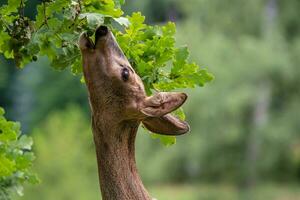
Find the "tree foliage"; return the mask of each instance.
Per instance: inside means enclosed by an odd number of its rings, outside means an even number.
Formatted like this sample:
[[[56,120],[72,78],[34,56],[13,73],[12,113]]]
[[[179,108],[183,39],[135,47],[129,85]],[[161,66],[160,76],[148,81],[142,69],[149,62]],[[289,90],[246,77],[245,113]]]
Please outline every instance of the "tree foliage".
[[[187,61],[189,53],[186,47],[175,48],[175,24],[170,22],[164,26],[149,26],[144,23],[145,17],[138,13],[133,13],[132,16],[122,17],[123,11],[119,8],[124,1],[102,0],[87,0],[83,1],[67,0],[59,0],[55,1],[47,0],[43,1],[42,4],[37,6],[38,13],[35,20],[31,20],[22,14],[26,2],[23,0],[10,0],[7,5],[3,6],[0,11],[1,17],[1,28],[0,52],[4,54],[6,58],[13,58],[17,66],[22,67],[32,61],[36,61],[39,56],[47,56],[55,69],[64,69],[71,66],[72,72],[79,75],[82,71],[81,64],[77,42],[78,37],[81,32],[86,31],[91,35],[99,25],[105,24],[111,27],[116,34],[117,39],[126,55],[145,81],[148,91],[155,88],[168,90],[178,88],[193,87],[197,85],[203,86],[207,82],[211,80],[212,76],[203,69],[201,69],[194,63],[190,63]],[[171,70],[163,69],[170,61],[172,64]]]
[[[35,174],[31,172],[32,163],[35,157],[31,149],[33,142],[31,138],[25,135],[21,135],[20,126],[18,122],[9,121],[5,119],[4,114],[4,109],[0,108],[0,199],[9,199],[11,193],[16,193],[19,195],[23,195],[23,184],[27,182],[33,184],[40,182]]]
[[[150,94],[156,90],[168,91],[180,88],[189,88],[197,86],[202,86],[213,79],[213,76],[204,69],[201,69],[196,63],[188,61],[189,53],[187,47],[176,47],[175,40],[175,24],[170,22],[163,26],[151,26],[144,23],[145,17],[138,12],[126,17],[122,16],[123,12],[120,6],[125,2],[121,0],[43,0],[41,4],[37,6],[37,14],[34,21],[24,16],[24,8],[26,5],[26,0],[9,0],[7,5],[0,7],[0,52],[7,58],[11,58],[15,60],[16,65],[22,68],[28,63],[36,60],[41,56],[46,56],[50,61],[53,68],[61,70],[70,67],[73,73],[79,75],[82,73],[81,58],[77,43],[78,37],[84,30],[91,36],[99,25],[104,24],[110,27],[115,34],[118,41],[125,54],[144,82],[147,93]],[[175,137],[159,137],[167,144],[174,143]],[[184,113],[179,109],[178,115],[184,118]]]

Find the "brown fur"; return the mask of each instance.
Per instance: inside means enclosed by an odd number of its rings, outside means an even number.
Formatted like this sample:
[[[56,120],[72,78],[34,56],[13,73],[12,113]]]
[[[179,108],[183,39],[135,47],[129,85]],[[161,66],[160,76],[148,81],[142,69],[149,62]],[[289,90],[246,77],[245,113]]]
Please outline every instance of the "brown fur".
[[[112,33],[106,27],[102,26],[97,29],[95,44],[84,34],[81,35],[79,43],[83,58],[83,67],[84,75],[89,94],[90,105],[92,113],[92,126],[97,156],[100,185],[103,200],[151,200],[150,196],[144,187],[137,171],[135,159],[135,140],[138,127],[141,122],[150,130],[159,134],[172,135],[176,135],[183,134],[189,131],[189,127],[187,123],[178,119],[170,114],[168,114],[182,105],[187,97],[184,93],[159,93],[147,98],[142,81],[131,66],[122,51],[119,47]],[[122,76],[125,67],[129,75],[128,77]]]

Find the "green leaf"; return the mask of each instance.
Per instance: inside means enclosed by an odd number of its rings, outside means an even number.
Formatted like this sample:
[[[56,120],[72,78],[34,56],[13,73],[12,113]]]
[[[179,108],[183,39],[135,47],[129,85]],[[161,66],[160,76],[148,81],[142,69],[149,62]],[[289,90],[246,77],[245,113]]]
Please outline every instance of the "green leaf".
[[[5,155],[1,154],[0,155],[0,178],[3,177],[10,176],[14,172],[16,168],[15,166],[15,162],[12,160],[8,159]]]
[[[85,84],[85,79],[83,75],[80,80],[81,83]]]
[[[35,185],[35,184],[39,184],[41,181],[36,174],[30,174],[30,176],[29,174],[27,178],[29,183]]]
[[[24,150],[31,150],[31,148],[33,144],[33,142],[32,138],[27,136],[28,135],[22,135],[19,140],[18,142],[19,148],[23,149]]]
[[[128,19],[131,25],[126,31],[129,33],[133,34],[142,29],[146,27],[145,23],[144,25],[145,17],[139,12],[134,12],[131,17],[128,17]]]
[[[32,163],[35,158],[33,152],[30,152],[33,142],[29,136],[25,135],[19,136],[21,133],[20,127],[20,123],[6,120],[3,115],[5,111],[0,106],[0,182],[1,190],[6,192],[8,191],[13,192],[13,191],[19,195],[23,195],[23,189],[22,185],[26,182],[33,183],[37,183],[37,179],[36,175],[32,174],[31,169]]]
[[[13,129],[12,131],[11,126],[9,126],[3,127],[1,123],[0,126],[0,131],[1,129],[0,136],[0,141],[3,142],[7,143],[7,142],[16,140],[17,136],[17,134]],[[7,125],[9,125],[8,122]]]
[[[174,58],[173,65],[171,72],[171,74],[177,75],[176,74],[180,73],[180,72],[186,64],[189,54],[188,49],[187,47],[182,47],[177,49],[176,49]]]
[[[129,27],[130,23],[128,19],[129,18],[122,17],[118,17],[120,18],[113,18],[116,22],[122,26]]]
[[[16,168],[19,170],[25,170],[32,166],[32,162],[35,158],[34,154],[31,152],[26,152],[23,154],[19,154],[21,155],[16,156],[15,160],[16,162]]]
[[[174,136],[169,136],[161,135],[153,133],[152,132],[151,137],[154,139],[159,139],[163,145],[164,144],[166,146],[170,146],[176,144],[176,137]]]
[[[20,184],[18,184],[14,186],[14,189],[19,196],[23,196],[25,194],[23,193],[24,189],[23,186]]]
[[[0,116],[5,114],[5,112],[3,108],[1,106],[0,108]]]
[[[75,60],[71,67],[71,70],[73,74],[81,74],[82,72],[82,61],[81,57],[79,57],[81,58],[77,57],[76,62]]]
[[[125,3],[125,0],[115,0],[116,5],[119,9],[121,6],[122,5]]]
[[[179,119],[184,120],[185,120],[186,117],[182,107],[180,107],[180,108],[176,110],[173,112]]]
[[[113,17],[120,17],[123,13],[123,12],[118,5],[115,5],[115,2],[112,0],[88,0],[83,2],[83,5],[85,5],[85,8],[87,12],[94,12],[101,13],[101,14]]]
[[[52,60],[51,65],[52,66],[56,69],[62,70],[73,65],[76,62],[74,61],[78,61],[78,57],[80,57],[80,53],[78,48],[75,46],[68,46],[64,48],[62,48],[62,51]],[[75,67],[74,70],[76,70]],[[78,68],[77,68],[78,70],[80,69]]]
[[[104,17],[106,17],[102,14],[96,13],[82,13],[84,14],[80,14],[80,19],[86,18],[88,23],[88,26],[92,29],[94,29],[98,27],[98,26],[103,24],[104,22]]]

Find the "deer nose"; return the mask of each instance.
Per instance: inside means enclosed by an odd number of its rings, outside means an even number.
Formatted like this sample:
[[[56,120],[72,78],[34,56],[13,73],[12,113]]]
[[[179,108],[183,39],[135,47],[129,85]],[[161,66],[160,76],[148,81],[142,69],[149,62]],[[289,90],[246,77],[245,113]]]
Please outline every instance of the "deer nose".
[[[104,36],[107,35],[108,31],[108,28],[106,26],[100,25],[102,26],[98,27],[95,34],[96,38],[99,38]]]

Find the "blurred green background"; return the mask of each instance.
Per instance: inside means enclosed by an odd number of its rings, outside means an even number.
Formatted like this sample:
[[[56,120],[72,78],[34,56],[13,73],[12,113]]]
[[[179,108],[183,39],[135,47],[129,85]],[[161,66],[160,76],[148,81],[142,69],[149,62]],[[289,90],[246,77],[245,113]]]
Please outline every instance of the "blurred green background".
[[[178,137],[176,146],[164,147],[158,140],[154,140],[141,129],[137,139],[136,150],[138,167],[143,180],[151,195],[159,200],[214,200],[255,199],[296,200],[300,198],[300,0],[294,0],[174,0],[127,0],[125,8],[128,14],[134,11],[142,11],[150,24],[160,24],[171,20],[177,23],[177,35],[178,45],[187,44],[191,51],[191,58],[214,74],[216,79],[205,87],[186,91],[190,97],[184,108],[192,130],[189,134]],[[16,69],[13,62],[0,58],[0,106],[6,108],[8,119],[20,121],[24,132],[31,134],[35,141],[34,149],[36,153],[35,170],[43,181],[40,185],[26,188],[23,200],[85,200],[100,199],[95,156],[90,125],[89,110],[85,86],[79,82],[79,77],[74,77],[69,71],[59,72],[51,70],[46,58],[31,64],[22,70]],[[34,16],[37,0],[30,0],[26,12],[28,16]],[[0,0],[1,4],[6,1]]]

